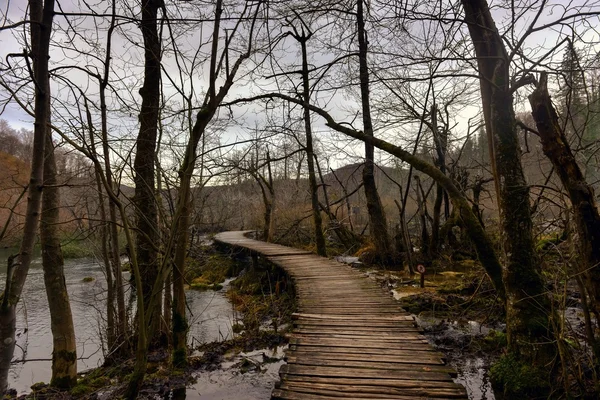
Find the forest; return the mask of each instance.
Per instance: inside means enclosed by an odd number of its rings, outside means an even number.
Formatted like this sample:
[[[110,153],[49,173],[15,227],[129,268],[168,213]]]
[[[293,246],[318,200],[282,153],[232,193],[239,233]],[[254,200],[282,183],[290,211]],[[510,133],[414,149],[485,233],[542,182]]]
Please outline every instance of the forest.
[[[105,305],[91,312],[101,314],[104,365],[131,364],[119,389],[121,398],[137,399],[148,378],[153,353],[164,352],[164,367],[174,376],[193,366],[186,296],[199,263],[215,258],[202,243],[220,231],[252,230],[263,240],[310,251],[323,257],[356,256],[361,268],[371,268],[386,276],[418,281],[417,265],[425,265],[428,275],[459,270],[461,307],[451,308],[447,318],[456,320],[467,309],[492,310],[497,324],[489,370],[497,398],[599,398],[600,383],[600,139],[600,0],[484,0],[388,1],[138,0],[134,1],[8,0],[0,5],[0,246],[15,250],[0,261],[0,393],[12,397],[8,377],[18,349],[20,302],[39,253],[51,321],[52,351],[50,388],[62,394],[79,387],[75,330],[66,280],[65,258],[94,256],[102,267]],[[456,298],[433,289],[418,301]],[[575,308],[577,327],[568,315]]]

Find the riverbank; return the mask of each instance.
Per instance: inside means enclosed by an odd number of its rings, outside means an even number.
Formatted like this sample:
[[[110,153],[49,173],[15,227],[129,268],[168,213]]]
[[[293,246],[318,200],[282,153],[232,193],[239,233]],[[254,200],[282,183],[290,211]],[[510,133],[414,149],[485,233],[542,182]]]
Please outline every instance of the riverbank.
[[[286,345],[284,335],[292,314],[294,296],[286,274],[271,265],[253,265],[249,259],[235,259],[221,255],[208,246],[193,252],[186,278],[192,283],[201,281],[204,285],[189,285],[188,296],[191,356],[188,368],[173,371],[170,367],[168,351],[152,353],[149,358],[148,372],[139,398],[195,399],[202,393],[202,399],[219,399],[226,398],[247,399],[268,398],[278,375],[279,366],[283,363],[283,351]],[[14,399],[116,399],[124,388],[133,369],[133,360],[126,360],[116,366],[94,368],[81,374],[77,385],[70,392],[58,392],[42,383],[33,384],[29,393],[13,391],[7,398]],[[87,271],[86,275],[95,277],[90,283],[80,280],[80,284],[99,285],[103,279]]]

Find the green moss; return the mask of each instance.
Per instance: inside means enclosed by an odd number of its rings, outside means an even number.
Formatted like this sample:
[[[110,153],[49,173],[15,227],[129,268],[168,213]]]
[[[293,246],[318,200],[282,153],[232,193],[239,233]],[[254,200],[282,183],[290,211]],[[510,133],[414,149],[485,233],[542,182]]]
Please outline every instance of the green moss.
[[[490,368],[490,378],[495,390],[504,393],[506,398],[515,399],[526,399],[541,396],[549,390],[550,386],[547,378],[548,372],[520,360],[512,354],[505,354]]]
[[[213,254],[207,251],[205,251],[195,257],[187,257],[185,267],[185,276],[186,280],[192,282],[191,288],[203,290],[209,289],[220,290],[214,286],[222,283],[229,277],[235,276],[241,269],[240,265],[230,258],[218,253]],[[196,282],[196,287],[192,286]]]
[[[72,388],[70,392],[73,396],[77,397],[79,396],[83,396],[90,393],[94,391],[94,388],[85,384],[78,384]]]
[[[56,377],[51,380],[50,385],[51,386],[55,388],[66,389],[72,388],[76,385],[77,381],[76,377],[64,376],[60,377]]]
[[[178,349],[173,352],[173,366],[177,368],[182,368],[186,366],[187,366],[187,355],[185,350],[183,349]]]
[[[91,282],[95,280],[95,278],[93,277],[84,277],[82,280],[82,282]]]
[[[492,351],[504,348],[507,346],[507,337],[506,333],[500,331],[494,330],[490,330],[490,331],[483,341],[483,344],[486,350]]]
[[[37,382],[32,385],[31,388],[34,392],[39,391],[40,391],[47,388],[48,385],[44,382]]]

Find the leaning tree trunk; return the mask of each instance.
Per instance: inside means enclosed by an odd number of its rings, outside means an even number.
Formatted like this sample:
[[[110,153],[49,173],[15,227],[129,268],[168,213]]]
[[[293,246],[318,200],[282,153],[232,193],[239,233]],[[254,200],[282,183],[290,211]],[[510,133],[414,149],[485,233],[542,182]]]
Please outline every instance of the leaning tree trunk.
[[[534,92],[529,97],[533,117],[536,123],[545,155],[550,159],[570,198],[579,238],[580,258],[580,271],[586,279],[586,286],[593,299],[591,303],[596,319],[600,321],[600,217],[593,189],[587,182],[570,148],[565,134],[561,127],[547,88],[547,75],[543,73]],[[599,345],[596,340],[593,347],[597,358],[600,353]]]
[[[30,23],[34,77],[36,81],[34,111],[35,115],[32,153],[33,153],[28,191],[28,197],[26,213],[23,229],[23,238],[18,257],[9,259],[5,288],[0,299],[0,396],[7,390],[8,374],[16,343],[15,339],[16,321],[16,310],[29,269],[37,233],[42,195],[43,169],[43,158],[46,136],[48,131],[49,109],[50,99],[48,65],[50,40],[54,10],[54,0],[29,0],[31,25]]]
[[[369,217],[369,232],[374,243],[376,255],[382,262],[387,264],[393,262],[393,251],[388,233],[386,216],[376,186],[374,174],[374,147],[372,144],[365,142],[365,161],[362,172],[364,189]],[[367,63],[368,45],[365,28],[363,5],[363,0],[358,0],[357,5],[357,18],[359,50],[359,62],[360,84],[364,133],[369,136],[374,136],[370,107],[369,90],[369,76]]]
[[[462,0],[466,18],[478,61],[481,91],[486,130],[492,146],[491,159],[496,184],[503,235],[503,243],[506,256],[506,264],[502,274],[506,293],[507,327],[507,337],[510,352],[523,356],[525,360],[535,361],[539,356],[543,364],[554,353],[550,347],[541,343],[551,343],[552,337],[549,326],[550,302],[545,289],[533,243],[531,210],[528,185],[525,179],[521,163],[521,152],[518,139],[509,74],[509,59],[488,7],[486,0]]]
[[[49,305],[53,344],[52,359],[52,374],[50,385],[59,388],[72,388],[77,382],[77,362],[76,341],[72,315],[66,284],[64,272],[64,261],[59,238],[59,224],[60,196],[57,179],[57,174],[51,132],[46,135],[44,166],[44,186],[41,215],[40,234],[45,287]]]

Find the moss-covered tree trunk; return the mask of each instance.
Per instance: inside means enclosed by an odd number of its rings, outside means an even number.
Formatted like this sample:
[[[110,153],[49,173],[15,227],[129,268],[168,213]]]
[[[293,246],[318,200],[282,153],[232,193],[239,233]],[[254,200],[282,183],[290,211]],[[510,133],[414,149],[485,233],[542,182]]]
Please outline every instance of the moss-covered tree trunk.
[[[64,262],[60,242],[59,222],[60,198],[54,152],[54,147],[50,130],[49,130],[46,137],[44,164],[44,186],[42,202],[40,229],[41,248],[45,287],[49,305],[52,337],[53,341],[51,386],[64,389],[74,386],[77,381],[77,364],[76,341],[72,315],[66,284],[64,272]]]
[[[506,259],[503,275],[506,298],[508,344],[510,351],[523,357],[523,361],[533,361],[540,357],[542,363],[547,362],[554,352],[545,344],[553,341],[549,326],[550,301],[545,289],[533,243],[531,210],[528,185],[525,179],[521,162],[521,152],[519,144],[509,76],[509,58],[485,0],[462,0],[470,35],[473,42],[478,64],[480,79],[480,85],[486,129],[493,150],[491,156],[498,198],[502,229],[502,238]]]
[[[365,160],[362,172],[363,183],[369,217],[369,232],[374,244],[377,258],[382,262],[387,264],[393,262],[393,250],[387,227],[387,221],[383,206],[376,185],[374,173],[374,147],[371,143],[365,142]],[[368,53],[368,44],[365,26],[363,0],[357,0],[357,22],[359,50],[359,74],[363,124],[364,128],[364,133],[369,136],[374,136],[373,126],[371,116],[369,92],[369,77],[367,57]]]
[[[544,153],[551,161],[564,187],[567,191],[571,202],[579,240],[580,257],[579,270],[585,278],[587,290],[592,296],[591,305],[597,320],[600,321],[600,218],[593,188],[588,183],[571,150],[566,136],[562,128],[548,92],[546,74],[543,73],[535,90],[529,97],[529,101],[532,108],[532,114],[536,124],[543,148]],[[593,345],[596,356],[600,355],[600,349],[596,340]]]

